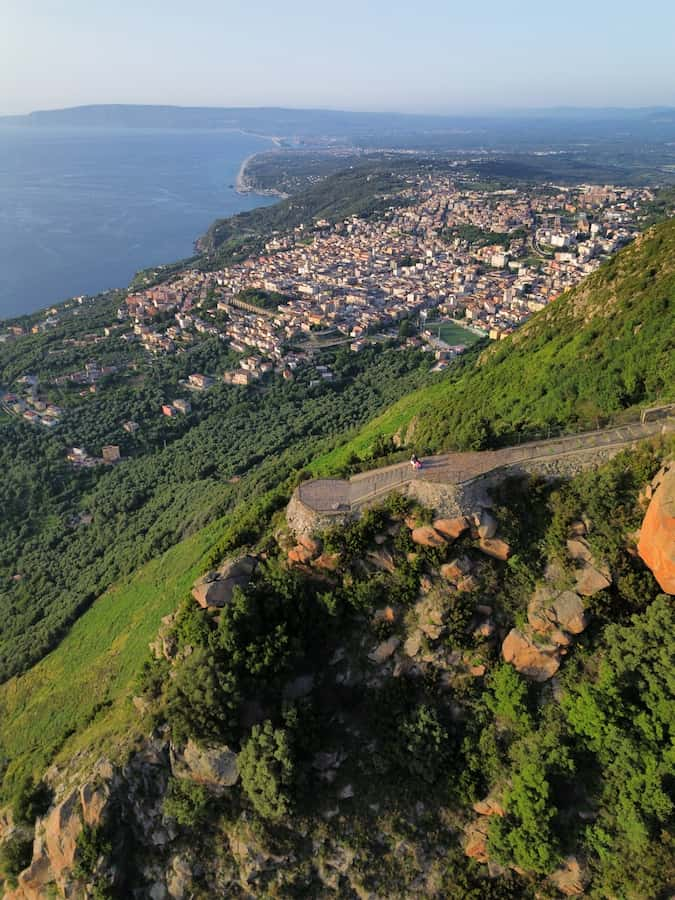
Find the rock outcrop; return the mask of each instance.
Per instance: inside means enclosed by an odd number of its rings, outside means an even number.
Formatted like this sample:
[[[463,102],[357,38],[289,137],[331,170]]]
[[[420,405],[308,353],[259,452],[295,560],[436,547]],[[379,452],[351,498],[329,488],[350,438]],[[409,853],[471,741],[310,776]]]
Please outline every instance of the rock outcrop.
[[[446,545],[446,540],[442,535],[431,526],[422,526],[413,528],[411,535],[413,542],[421,546],[435,548],[439,548]]]
[[[520,672],[533,680],[541,682],[550,679],[558,670],[560,663],[560,651],[557,644],[546,642],[538,643],[530,636],[513,627],[502,644],[502,654],[505,661],[510,663]]]
[[[233,560],[227,561],[216,571],[212,571],[197,579],[192,590],[192,595],[199,605],[204,608],[215,609],[222,608],[231,602],[234,591],[237,587],[244,588],[250,583],[252,575],[258,563],[257,557],[246,555]]]
[[[433,528],[449,541],[456,540],[469,529],[470,525],[469,521],[465,516],[460,517],[437,519],[433,522]]]
[[[511,550],[509,545],[501,539],[495,538],[481,538],[478,545],[478,549],[485,554],[493,558],[501,561],[505,561],[509,558]]]
[[[588,618],[583,601],[579,595],[572,591],[557,591],[547,585],[541,585],[535,591],[528,606],[528,621],[532,629],[537,633],[550,635],[559,630],[571,634],[579,634],[584,631],[588,624]]]
[[[576,896],[584,894],[587,885],[590,879],[588,869],[582,865],[576,857],[570,856],[565,859],[560,867],[549,876],[551,883],[563,894],[567,896]]]
[[[237,755],[225,745],[200,747],[191,738],[183,748],[171,747],[170,756],[172,773],[179,778],[186,778],[209,787],[213,793],[222,794],[226,788],[233,786],[240,779],[237,764]]]
[[[675,463],[670,463],[658,472],[650,486],[651,497],[647,511],[642,524],[638,546],[639,555],[652,572],[663,591],[670,594],[675,594]]]

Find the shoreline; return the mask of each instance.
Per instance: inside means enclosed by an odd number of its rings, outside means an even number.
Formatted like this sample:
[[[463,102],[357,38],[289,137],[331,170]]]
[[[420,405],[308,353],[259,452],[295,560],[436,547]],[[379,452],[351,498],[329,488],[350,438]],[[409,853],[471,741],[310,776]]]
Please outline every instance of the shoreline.
[[[236,178],[234,187],[236,192],[240,195],[256,194],[260,196],[269,197],[276,197],[282,199],[286,199],[289,195],[274,188],[265,189],[257,187],[249,182],[247,175],[247,169],[250,163],[258,156],[271,151],[256,151],[245,158],[242,162]],[[277,147],[279,148],[278,139],[272,139]]]

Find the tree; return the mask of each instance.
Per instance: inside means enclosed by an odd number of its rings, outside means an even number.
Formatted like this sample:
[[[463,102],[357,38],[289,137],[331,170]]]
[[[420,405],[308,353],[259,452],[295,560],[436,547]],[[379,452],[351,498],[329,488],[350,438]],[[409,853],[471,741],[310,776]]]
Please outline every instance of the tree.
[[[288,733],[285,729],[275,729],[268,719],[262,726],[254,726],[251,733],[240,754],[238,761],[242,784],[245,792],[257,813],[265,819],[279,820],[290,813],[292,806],[291,791],[294,779],[294,761]]]
[[[511,665],[503,663],[495,670],[490,679],[490,689],[485,696],[485,702],[501,724],[506,725],[511,731],[526,732],[532,728],[532,719],[528,710],[528,692],[526,682]]]
[[[178,824],[191,828],[199,824],[205,820],[207,814],[209,797],[205,787],[189,780],[172,778],[169,783],[164,799],[163,808],[165,815],[175,819]]]

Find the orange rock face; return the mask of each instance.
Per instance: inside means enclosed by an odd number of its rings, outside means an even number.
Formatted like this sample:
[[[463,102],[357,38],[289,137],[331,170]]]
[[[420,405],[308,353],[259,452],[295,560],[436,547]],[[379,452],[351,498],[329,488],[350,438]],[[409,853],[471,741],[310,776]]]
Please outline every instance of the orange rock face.
[[[469,522],[467,518],[463,517],[452,518],[436,519],[433,523],[433,527],[444,537],[449,540],[454,540],[461,536],[469,527]]]
[[[502,654],[505,661],[511,663],[519,672],[536,681],[545,681],[554,676],[560,666],[559,653],[559,648],[554,644],[535,643],[532,637],[514,628],[509,633],[502,644]]]
[[[638,547],[639,555],[653,573],[660,586],[666,593],[675,594],[675,464],[671,463],[669,467],[665,467],[657,475],[652,483],[653,494],[642,525]]]
[[[445,540],[432,526],[421,526],[413,530],[411,534],[412,540],[419,545],[435,548],[439,548],[447,545]]]
[[[491,539],[485,538],[481,538],[478,549],[487,555],[502,561],[506,561],[510,554],[510,547],[505,541],[495,538]]]

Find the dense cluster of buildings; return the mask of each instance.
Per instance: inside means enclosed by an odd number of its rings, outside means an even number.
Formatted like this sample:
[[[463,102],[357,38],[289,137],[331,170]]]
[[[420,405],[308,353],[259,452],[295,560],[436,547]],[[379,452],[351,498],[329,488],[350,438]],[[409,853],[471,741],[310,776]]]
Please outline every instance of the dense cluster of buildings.
[[[465,321],[496,340],[506,335],[536,311],[590,273],[635,233],[640,205],[652,196],[647,189],[586,186],[491,192],[457,189],[448,177],[423,177],[407,191],[407,203],[374,220],[353,218],[333,225],[323,219],[271,237],[263,254],[216,272],[186,271],[170,283],[129,296],[120,316],[134,319],[134,331],[149,350],[171,352],[200,332],[220,335],[236,352],[255,355],[281,371],[289,369],[284,348],[316,331],[333,331],[358,340],[405,318],[417,318],[434,309],[441,315]],[[256,311],[240,299],[243,292],[254,290],[283,295],[284,301],[274,311]],[[245,365],[228,377],[234,384],[246,384],[265,373],[266,367]],[[174,316],[170,326],[163,328],[155,323],[160,312]],[[214,311],[227,313],[227,321],[220,325],[213,323]]]
[[[114,337],[127,344],[137,344],[151,355],[180,352],[202,337],[217,337],[241,356],[237,368],[224,374],[226,383],[249,386],[273,371],[290,380],[298,368],[312,362],[314,338],[342,339],[356,352],[406,318],[422,326],[415,343],[434,352],[440,369],[464,346],[445,344],[429,322],[450,319],[494,340],[506,336],[530,316],[592,272],[637,231],[641,206],[653,197],[648,189],[584,185],[573,187],[546,186],[498,191],[458,189],[450,177],[424,174],[406,186],[402,203],[374,218],[351,218],[334,224],[320,219],[270,236],[263,254],[214,272],[186,269],[165,283],[128,294],[117,318],[102,334],[63,341],[81,346]],[[3,394],[0,399],[4,411],[50,428],[57,424],[62,410],[38,398],[35,384],[27,383],[25,392]],[[99,379],[118,370],[92,360],[81,370],[53,378],[54,385],[78,384],[94,392]],[[213,374],[192,373],[180,386],[187,391],[205,391],[214,383]],[[167,417],[186,415],[192,410],[189,399],[167,401],[160,411]],[[73,448],[72,461],[76,466],[115,462],[110,447],[98,458],[84,457]],[[259,309],[246,300],[257,292],[280,301],[274,309]],[[49,309],[33,332],[51,328],[58,320],[58,309]],[[0,339],[12,340],[27,332],[21,325],[10,325]],[[317,379],[331,380],[333,373],[325,367],[315,366]],[[123,429],[134,434],[138,423],[127,422]],[[70,305],[82,305],[86,298],[75,298]]]

